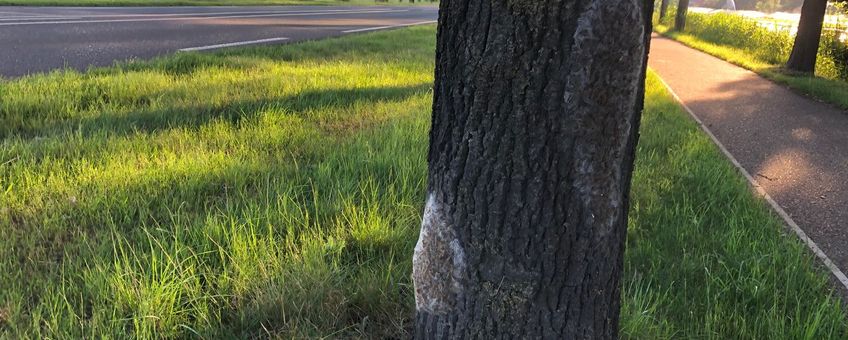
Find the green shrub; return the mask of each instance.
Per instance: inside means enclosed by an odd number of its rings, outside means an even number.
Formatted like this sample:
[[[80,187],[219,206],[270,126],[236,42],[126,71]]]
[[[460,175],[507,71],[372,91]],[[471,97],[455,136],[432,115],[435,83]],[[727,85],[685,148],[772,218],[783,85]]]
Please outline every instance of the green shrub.
[[[762,26],[758,20],[724,12],[709,14],[688,12],[685,33],[714,44],[728,46],[741,49],[763,62],[777,66],[783,65],[788,59],[794,43],[794,36],[785,30],[772,30]],[[839,39],[836,33],[832,31],[826,31],[821,40],[816,68],[816,74],[823,78],[848,81],[848,45]],[[669,14],[658,23],[668,26],[673,25],[675,9],[669,9]]]
[[[770,30],[759,25],[757,21],[729,13],[704,14],[698,13],[688,13],[686,32],[697,36],[709,42],[736,47],[744,49],[763,60],[772,63],[781,63],[788,59],[792,46],[792,39],[788,32]]]
[[[838,39],[838,35],[831,33],[823,34],[820,50],[821,59],[832,61],[833,72],[833,77],[837,79],[848,80],[848,44]],[[822,73],[823,69],[818,72]]]

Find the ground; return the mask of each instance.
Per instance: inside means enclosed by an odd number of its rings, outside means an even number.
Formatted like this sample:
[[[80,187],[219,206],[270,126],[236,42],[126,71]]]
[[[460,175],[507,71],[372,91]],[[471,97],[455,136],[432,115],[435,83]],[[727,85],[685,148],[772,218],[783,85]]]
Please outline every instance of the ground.
[[[370,30],[436,22],[438,10],[432,7],[401,8],[397,7],[313,6],[240,6],[236,7],[21,7],[0,7],[0,46],[7,47],[0,56],[0,76],[15,77],[67,67],[83,71],[92,66],[110,66],[116,61],[131,59],[146,59],[183,51],[209,50],[223,46],[242,46],[262,44],[279,44],[359,33]]]
[[[73,338],[100,336],[148,338],[201,336],[211,338],[260,336],[301,337],[405,337],[412,314],[411,261],[425,199],[427,133],[431,106],[435,28],[428,26],[283,46],[233,50],[212,54],[189,53],[84,72],[56,72],[0,82],[0,265],[0,337]],[[841,338],[848,335],[847,318],[823,271],[796,238],[784,235],[782,225],[651,73],[634,178],[623,289],[622,330],[624,338]]]

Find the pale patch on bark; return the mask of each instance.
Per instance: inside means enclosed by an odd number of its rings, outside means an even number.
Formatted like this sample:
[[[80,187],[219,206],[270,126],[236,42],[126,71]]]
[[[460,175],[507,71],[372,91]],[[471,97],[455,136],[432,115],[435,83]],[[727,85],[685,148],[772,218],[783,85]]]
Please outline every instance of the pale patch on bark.
[[[574,35],[574,46],[570,58],[576,66],[568,84],[564,97],[567,109],[575,113],[578,131],[599,131],[603,133],[586,133],[587,136],[607,135],[618,139],[604,149],[597,146],[607,144],[589,140],[579,143],[575,153],[576,173],[574,186],[581,194],[590,221],[597,226],[605,226],[596,230],[601,233],[607,232],[620,218],[620,207],[623,201],[620,188],[621,168],[616,165],[626,151],[629,139],[624,137],[633,134],[631,123],[633,115],[637,114],[633,108],[638,97],[639,82],[644,81],[641,76],[643,57],[637,58],[632,56],[644,56],[644,27],[641,23],[641,6],[637,0],[620,1],[616,6],[631,7],[627,10],[614,9],[604,2],[593,2],[581,13]],[[610,34],[615,31],[612,26],[622,27],[621,22],[629,22],[633,30]],[[598,115],[612,118],[606,121],[595,119]],[[595,220],[596,214],[608,217],[600,221]],[[618,94],[618,98],[604,96],[610,92]],[[593,93],[591,89],[602,89],[601,94]]]
[[[426,202],[419,238],[414,251],[413,260],[413,277],[417,310],[435,314],[443,314],[453,309],[457,295],[464,290],[464,278],[466,270],[465,252],[460,241],[456,236],[454,228],[447,223],[442,204],[438,200],[437,195],[430,193]]]

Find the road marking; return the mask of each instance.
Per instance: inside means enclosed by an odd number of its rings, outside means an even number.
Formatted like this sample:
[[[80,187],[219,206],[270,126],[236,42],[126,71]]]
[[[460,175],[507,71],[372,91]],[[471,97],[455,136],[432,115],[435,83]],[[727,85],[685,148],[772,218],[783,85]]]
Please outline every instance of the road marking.
[[[241,18],[270,17],[297,16],[324,15],[355,14],[390,13],[405,12],[409,10],[353,10],[341,12],[309,12],[295,13],[289,12],[265,14],[247,15],[214,16],[206,17],[179,17],[157,18],[123,19],[97,20],[50,21],[28,22],[0,23],[0,26],[40,25],[53,24],[73,24],[96,23],[134,22],[168,21],[206,20],[220,19]]]
[[[4,11],[0,11],[0,14],[11,14],[15,15],[34,16],[46,16],[43,14],[32,13],[20,12]]]
[[[426,24],[437,23],[436,19],[431,21],[427,21],[404,24],[386,26],[372,27],[368,28],[356,29],[342,31],[342,33],[351,33],[364,32],[378,30],[393,28],[403,27]]]
[[[179,16],[186,17],[211,17],[219,15],[270,14],[298,13],[327,12],[327,13],[343,11],[351,11],[349,10],[308,10],[304,11],[284,11],[262,12],[251,11],[247,12],[217,12],[195,13],[173,13],[151,14],[96,14],[88,15],[84,14],[72,15],[29,16],[13,18],[6,17],[0,18],[0,21],[17,21],[40,20],[97,20],[94,18],[115,18],[130,17],[163,18]]]
[[[72,17],[51,16],[49,17],[24,17],[8,18],[6,17],[0,18],[0,21],[16,21],[37,20],[67,20],[80,19],[84,18],[80,16]]]
[[[111,18],[134,17],[165,17],[184,16],[188,17],[201,16],[233,15],[258,14],[272,14],[317,12],[326,13],[341,12],[358,11],[362,9],[334,10],[315,9],[313,10],[282,11],[247,11],[225,12],[164,13],[115,14],[67,14],[69,15],[57,14],[48,15],[40,14],[29,14],[25,17],[13,18],[4,18],[0,20],[17,20],[58,19],[84,19],[89,20],[93,18]],[[381,9],[385,11],[390,9]],[[11,12],[4,12],[15,14]]]
[[[717,145],[721,151],[744,176],[755,191],[764,198],[774,211],[784,220],[787,225],[823,263],[843,286],[848,291],[848,278],[821,249],[800,227],[770,195],[765,190],[750,174],[708,128],[683,101],[674,91],[660,76],[657,77],[673,97],[690,115],[704,132],[708,135],[715,145]]]
[[[5,12],[0,11],[0,20],[33,20],[42,19],[47,20],[45,19],[61,18],[65,16],[56,15],[34,14],[25,13]],[[77,16],[71,16],[74,17],[79,17]]]
[[[247,41],[236,42],[211,45],[179,49],[179,51],[183,52],[198,51],[214,49],[246,45],[273,42],[289,40],[289,38],[280,37],[278,38],[272,38]]]
[[[350,33],[363,32],[377,30],[385,29],[394,27],[396,26],[378,26],[380,27],[375,27],[359,29],[355,29],[342,31],[342,33]]]

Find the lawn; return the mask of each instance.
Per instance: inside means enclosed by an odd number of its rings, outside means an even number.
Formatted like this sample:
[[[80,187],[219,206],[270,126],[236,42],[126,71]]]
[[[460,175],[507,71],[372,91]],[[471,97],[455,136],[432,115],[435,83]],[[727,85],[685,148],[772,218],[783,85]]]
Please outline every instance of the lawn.
[[[407,337],[413,311],[410,270],[424,196],[435,33],[433,25],[275,47],[258,47],[207,54],[189,53],[84,72],[62,71],[0,82],[0,300],[0,338],[128,338],[361,337],[368,338]],[[633,201],[625,265],[622,316],[622,337],[635,339],[692,338],[724,339],[765,338],[819,339],[848,337],[848,324],[840,301],[833,296],[826,273],[751,191],[738,173],[665,91],[651,73],[633,188]]]
[[[815,76],[794,74],[783,69],[791,51],[795,39],[786,32],[774,32],[759,26],[755,19],[724,13],[717,14],[687,13],[687,29],[681,32],[672,31],[674,9],[669,9],[669,14],[662,22],[655,24],[655,31],[689,46],[755,72],[762,76],[799,92],[833,104],[848,110],[848,51],[848,47],[844,43],[833,45],[834,41],[832,37],[825,36],[819,49]]]
[[[384,1],[368,0],[0,0],[0,6],[224,6],[275,5],[336,5],[341,6],[382,5],[434,5],[438,3],[427,1],[420,1],[412,3],[407,1],[391,0]]]

